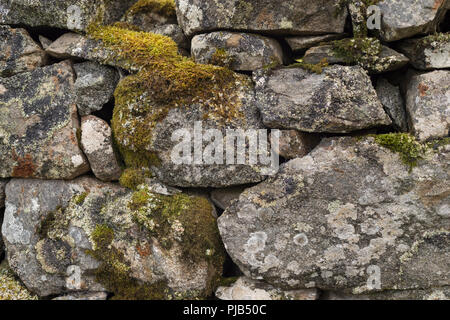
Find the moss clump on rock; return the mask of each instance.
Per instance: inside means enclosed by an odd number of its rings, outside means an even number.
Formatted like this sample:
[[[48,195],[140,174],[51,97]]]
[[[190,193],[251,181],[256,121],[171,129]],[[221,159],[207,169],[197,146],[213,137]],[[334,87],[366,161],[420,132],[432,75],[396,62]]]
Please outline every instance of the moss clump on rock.
[[[370,65],[374,63],[378,58],[382,50],[382,45],[380,41],[375,38],[366,37],[362,38],[356,38],[337,40],[332,42],[333,50],[334,54],[338,57],[343,59],[347,64],[358,64],[364,66]]]
[[[322,74],[324,68],[328,67],[329,65],[328,60],[325,58],[318,62],[320,63],[314,64],[305,63],[302,59],[296,60],[296,63],[295,63],[288,67],[293,68],[301,68],[317,74]]]
[[[124,158],[126,166],[138,169],[155,165],[156,156],[148,151],[152,138],[152,132],[157,123],[165,118],[172,108],[185,108],[199,102],[208,118],[225,121],[244,116],[240,110],[241,104],[237,96],[237,86],[243,84],[250,85],[250,81],[246,78],[222,67],[198,64],[192,60],[179,54],[176,43],[171,39],[161,35],[124,29],[118,26],[109,26],[91,25],[88,33],[91,38],[102,41],[103,46],[115,53],[115,58],[124,62],[132,68],[140,71],[123,79],[119,84],[115,92],[116,105],[113,113],[112,127],[117,144]]]
[[[433,47],[442,43],[445,43],[450,42],[450,32],[446,33],[436,33],[425,37],[421,39],[421,41],[416,45],[421,46],[431,46]]]

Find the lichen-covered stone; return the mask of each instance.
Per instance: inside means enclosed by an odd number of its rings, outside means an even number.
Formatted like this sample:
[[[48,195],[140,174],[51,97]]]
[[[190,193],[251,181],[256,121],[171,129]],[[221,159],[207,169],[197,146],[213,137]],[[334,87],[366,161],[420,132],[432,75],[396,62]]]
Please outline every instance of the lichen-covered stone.
[[[412,65],[417,69],[422,70],[426,70],[450,68],[450,33],[445,34],[439,34],[417,39],[408,39],[401,42],[397,45],[398,50],[405,54],[410,60]]]
[[[196,62],[206,64],[211,63],[226,66],[234,70],[243,71],[253,71],[268,66],[275,66],[283,63],[283,54],[281,46],[277,40],[259,35],[229,32],[212,32],[214,33],[203,34],[195,36],[192,41],[191,53]]]
[[[14,274],[9,268],[5,259],[0,265],[0,301],[11,300],[17,301],[18,300],[37,300],[38,297],[29,292],[25,286],[18,280]]]
[[[219,287],[216,292],[216,297],[222,300],[265,300],[317,300],[319,295],[317,289],[309,289],[285,291],[260,281],[255,280],[245,277],[241,277],[229,287]]]
[[[338,4],[333,0],[323,0],[313,1],[297,0],[280,2],[272,0],[253,0],[249,1],[221,0],[176,0],[177,14],[181,26],[187,35],[192,35],[220,29],[233,30],[245,30],[251,32],[260,32],[275,34],[308,35],[315,35],[327,33],[343,33],[347,12],[338,8]]]
[[[119,161],[114,150],[113,145],[112,131],[107,122],[97,117],[91,115],[81,118],[81,146],[90,164],[90,166],[95,176],[102,181],[118,181],[122,172]]]
[[[75,82],[76,100],[78,111],[81,116],[85,116],[102,109],[105,104],[112,100],[115,88],[119,80],[118,72],[114,69],[94,62],[86,62],[73,65],[77,77]]]
[[[436,30],[438,25],[444,17],[449,3],[449,0],[424,0],[420,1],[412,0],[384,0],[377,3],[381,11],[382,19],[381,31],[380,33],[383,40],[390,42],[414,36],[415,34],[431,33]]]
[[[450,124],[450,71],[441,70],[422,74],[409,75],[406,81],[407,85],[406,94],[406,107],[408,114],[410,125],[410,129],[419,140],[423,141],[434,138],[441,138],[449,136]]]
[[[207,200],[182,194],[166,196],[151,192],[149,187],[142,185],[140,189],[134,192],[114,184],[103,183],[91,178],[84,177],[71,181],[12,180],[7,186],[6,209],[2,232],[7,250],[7,258],[11,267],[29,289],[42,297],[77,293],[108,292],[114,294],[114,299],[163,299],[204,298],[211,295],[222,272],[224,252],[211,206]]]
[[[410,61],[407,57],[386,46],[382,46],[381,52],[377,55],[369,56],[367,60],[363,61],[354,61],[359,65],[371,73],[383,73],[399,69],[405,66]],[[341,56],[335,52],[333,45],[323,45],[318,47],[313,47],[306,51],[303,61],[310,64],[317,64],[325,58],[329,64],[344,64],[348,62],[346,58]]]
[[[34,70],[38,67],[43,66],[47,61],[45,52],[40,47],[30,36],[25,29],[14,29],[7,26],[0,26],[0,77],[8,77],[20,73]]]
[[[384,78],[378,79],[376,88],[378,96],[385,110],[392,120],[395,127],[399,130],[403,132],[408,132],[408,125],[405,106],[404,100],[400,92],[400,88],[389,83],[389,81]]]
[[[47,67],[40,68],[28,73],[24,73],[8,78],[0,78],[0,142],[0,177],[12,177],[58,179],[72,179],[88,171],[90,167],[78,145],[77,132],[79,125],[75,102],[74,87],[74,74],[72,68],[67,61]]]
[[[308,154],[315,147],[319,144],[320,140],[320,136],[297,131],[295,130],[281,130],[281,133],[279,141],[279,153],[283,158],[288,159],[300,158]]]
[[[76,31],[85,31],[91,23],[99,20],[107,24],[116,21],[122,16],[126,9],[132,5],[135,0],[99,0],[95,1],[87,0],[48,0],[44,1],[28,0],[0,0],[0,24],[19,24],[31,27],[51,27]]]
[[[345,138],[325,139],[313,152],[303,158],[295,159],[285,164],[278,175],[244,192],[238,202],[234,202],[219,219],[219,229],[227,251],[246,276],[289,289],[316,288],[327,290],[340,290],[357,294],[386,290],[404,290],[448,286],[450,281],[448,265],[450,237],[449,227],[450,189],[449,179],[450,149],[448,145],[428,150],[413,168],[403,164],[399,154],[379,145],[387,137],[369,138]],[[405,151],[414,149],[413,144],[400,147]]]
[[[392,124],[379,101],[368,75],[361,67],[333,65],[324,69],[322,74],[317,74],[298,68],[291,68],[269,71],[259,71],[253,74],[256,85],[256,94],[258,107],[262,114],[264,124],[272,128],[291,129],[307,132],[321,132],[344,133],[379,126]]]
[[[346,34],[326,34],[328,35],[308,36],[297,36],[284,38],[294,53],[297,53],[318,45],[321,43],[336,40],[343,38]]]

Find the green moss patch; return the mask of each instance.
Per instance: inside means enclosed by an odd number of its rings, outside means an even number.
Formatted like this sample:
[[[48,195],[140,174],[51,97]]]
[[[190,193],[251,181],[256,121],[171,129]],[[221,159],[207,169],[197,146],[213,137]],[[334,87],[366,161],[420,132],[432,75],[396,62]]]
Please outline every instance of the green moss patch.
[[[291,68],[301,68],[317,74],[321,74],[323,71],[323,69],[329,66],[328,59],[324,58],[317,64],[312,64],[306,63],[301,59],[295,61],[297,62],[289,66]]]
[[[175,1],[173,0],[139,0],[127,11],[126,16],[141,13],[155,13],[171,18],[176,18],[176,14]]]
[[[382,50],[382,44],[378,39],[374,38],[364,37],[366,38],[355,38],[332,41],[331,44],[333,47],[333,51],[336,56],[337,57],[341,58],[348,64],[370,65],[376,62]]]

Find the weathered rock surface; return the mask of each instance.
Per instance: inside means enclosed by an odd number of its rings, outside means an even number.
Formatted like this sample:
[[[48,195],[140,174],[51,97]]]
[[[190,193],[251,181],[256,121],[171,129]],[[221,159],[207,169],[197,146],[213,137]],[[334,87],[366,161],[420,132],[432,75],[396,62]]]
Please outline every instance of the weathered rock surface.
[[[79,127],[79,123],[76,109],[74,91],[74,73],[68,61],[54,65],[37,69],[29,73],[25,73],[4,79],[0,78],[0,142],[0,177],[13,177],[59,179],[72,179],[88,171],[89,167],[87,162],[79,147],[76,134]]]
[[[382,16],[381,36],[384,40],[389,42],[411,37],[417,34],[430,33],[436,30],[437,26],[444,17],[449,1],[447,0],[425,0],[421,1],[409,0],[385,0],[378,3]]]
[[[318,145],[321,140],[319,136],[301,132],[294,130],[281,130],[280,140],[279,145],[279,153],[283,158],[288,159],[300,158],[308,154],[312,149]]]
[[[68,295],[57,297],[51,300],[68,301],[92,301],[107,300],[107,293],[105,292],[94,292],[92,293],[76,293]]]
[[[231,30],[245,30],[249,32],[261,32],[274,34],[315,35],[329,33],[343,33],[347,13],[344,9],[340,13],[337,2],[330,0],[320,0],[312,2],[303,0],[295,0],[281,3],[271,0],[236,1],[232,0],[219,1],[193,0],[176,0],[178,20],[185,33],[189,36],[196,34],[220,29]]]
[[[206,64],[211,63],[226,66],[234,70],[243,71],[253,71],[271,65],[278,65],[283,64],[283,54],[281,46],[277,40],[270,38],[258,35],[242,33],[224,32],[212,32],[214,33],[203,34],[195,36],[192,41],[191,53],[196,62]]]
[[[382,46],[380,54],[358,64],[371,73],[383,73],[399,69],[405,66],[410,61],[407,57],[386,46]],[[345,64],[346,60],[335,53],[332,45],[324,45],[317,47],[313,47],[306,51],[303,61],[310,64],[317,64],[325,58],[329,64]]]
[[[136,299],[199,298],[209,296],[214,288],[215,281],[221,274],[224,254],[211,206],[206,200],[185,195],[165,196],[153,193],[146,187],[134,192],[114,184],[101,183],[93,179],[84,177],[68,182],[60,181],[12,180],[7,186],[6,212],[2,232],[7,249],[7,258],[11,267],[30,290],[41,296],[72,294],[78,292],[111,292],[116,299]]]
[[[122,16],[126,9],[132,5],[135,0],[101,0],[97,1],[83,0],[51,0],[41,1],[17,0],[13,1],[7,0],[0,0],[0,24],[19,24],[34,27],[51,27],[79,31],[86,31],[89,24],[100,19],[102,22],[108,24],[118,20]]]
[[[344,133],[379,126],[392,124],[382,106],[367,74],[363,69],[357,66],[345,66],[336,65],[325,68],[322,74],[317,74],[298,68],[282,69],[269,72],[259,71],[253,74],[256,85],[256,95],[258,107],[262,114],[264,124],[272,128],[291,129],[307,132],[321,132]]]
[[[33,40],[25,29],[14,29],[7,26],[0,26],[0,77],[8,77],[20,73],[33,70],[38,67],[43,66],[46,62],[46,54],[38,44]]]
[[[426,290],[415,289],[409,290],[391,290],[379,292],[363,295],[357,295],[347,294],[339,292],[325,292],[321,298],[324,300],[450,300],[450,289],[447,285],[446,287],[428,289]]]
[[[0,209],[4,208],[5,202],[5,188],[8,181],[7,179],[1,179],[0,177]]]
[[[114,150],[113,145],[112,131],[107,122],[97,117],[91,115],[82,118],[81,123],[81,146],[89,162],[94,175],[99,179],[103,181],[115,181],[119,180],[122,171]]]
[[[440,37],[431,36],[419,39],[407,39],[398,44],[398,50],[405,54],[410,59],[411,63],[416,69],[423,70],[450,68],[450,34],[445,34]]]
[[[318,300],[318,289],[308,289],[288,291],[284,291],[262,282],[245,277],[240,277],[235,283],[228,287],[219,287],[216,292],[216,297],[222,300],[267,300]]]
[[[230,206],[233,201],[239,199],[240,194],[246,189],[244,186],[237,186],[235,187],[226,188],[220,189],[216,189],[212,191],[211,192],[211,199],[215,205],[224,210],[226,210],[226,208]]]
[[[84,62],[86,63],[75,64],[74,69],[77,77],[75,82],[76,102],[79,114],[85,116],[97,111],[101,110],[103,106],[113,98],[114,91],[119,80],[118,72],[114,69],[94,62]]]
[[[445,71],[441,70],[422,74],[411,75],[407,81],[406,100],[406,108],[409,116],[410,128],[417,138],[422,141],[434,138],[441,138],[449,136],[450,124],[450,71]]]
[[[238,202],[234,202],[219,219],[219,228],[226,248],[232,259],[248,277],[262,280],[273,285],[291,289],[314,288],[349,291],[358,294],[375,291],[393,289],[397,290],[448,286],[450,279],[448,260],[450,256],[449,194],[450,188],[449,180],[450,149],[448,145],[428,154],[427,159],[419,162],[412,170],[402,162],[399,155],[374,143],[374,138],[339,138],[324,140],[311,154],[303,158],[293,160],[284,165],[278,175],[244,192]]]
[[[376,88],[378,96],[386,112],[392,120],[395,127],[399,130],[403,132],[408,132],[408,125],[405,106],[404,100],[400,92],[400,88],[389,83],[389,81],[384,78],[380,78],[377,82],[377,86]]]
[[[227,138],[231,140],[242,132],[233,130],[258,130],[263,128],[255,102],[253,85],[248,77],[244,76],[235,77],[236,86],[226,92],[231,103],[222,105],[215,109],[211,108],[207,101],[201,101],[181,107],[170,108],[158,118],[153,127],[148,126],[155,117],[154,112],[164,107],[154,103],[150,96],[146,94],[139,95],[130,103],[116,108],[112,126],[118,146],[124,150],[136,151],[136,146],[141,140],[136,141],[134,131],[145,130],[151,133],[143,148],[149,153],[140,152],[150,164],[140,161],[145,165],[149,165],[158,178],[167,185],[178,187],[213,187],[218,188],[263,181],[267,175],[273,172],[272,162],[267,165],[260,162],[253,164],[247,159],[241,162],[236,153],[226,152]],[[228,155],[232,163],[227,160]],[[152,153],[153,157],[147,154]]]
[[[327,34],[329,35],[309,36],[303,36],[289,37],[285,38],[289,46],[290,46],[294,53],[297,53],[310,48],[318,45],[321,43],[341,39],[345,37],[345,34]]]
[[[37,300],[38,297],[29,292],[24,286],[15,276],[8,266],[6,260],[0,264],[0,301],[9,300]]]

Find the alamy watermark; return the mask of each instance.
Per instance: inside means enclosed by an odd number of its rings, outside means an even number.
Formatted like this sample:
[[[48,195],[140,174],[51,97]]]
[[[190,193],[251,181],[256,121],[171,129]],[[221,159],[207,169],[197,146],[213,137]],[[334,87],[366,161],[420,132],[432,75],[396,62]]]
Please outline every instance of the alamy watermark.
[[[177,143],[172,150],[171,155],[172,162],[177,165],[238,165],[261,166],[265,175],[273,175],[277,173],[279,169],[279,146],[280,130],[255,129],[227,129],[224,136],[223,131],[216,129],[210,129],[204,130],[202,121],[196,121],[193,128],[184,128],[174,131],[171,138],[172,142]]]

